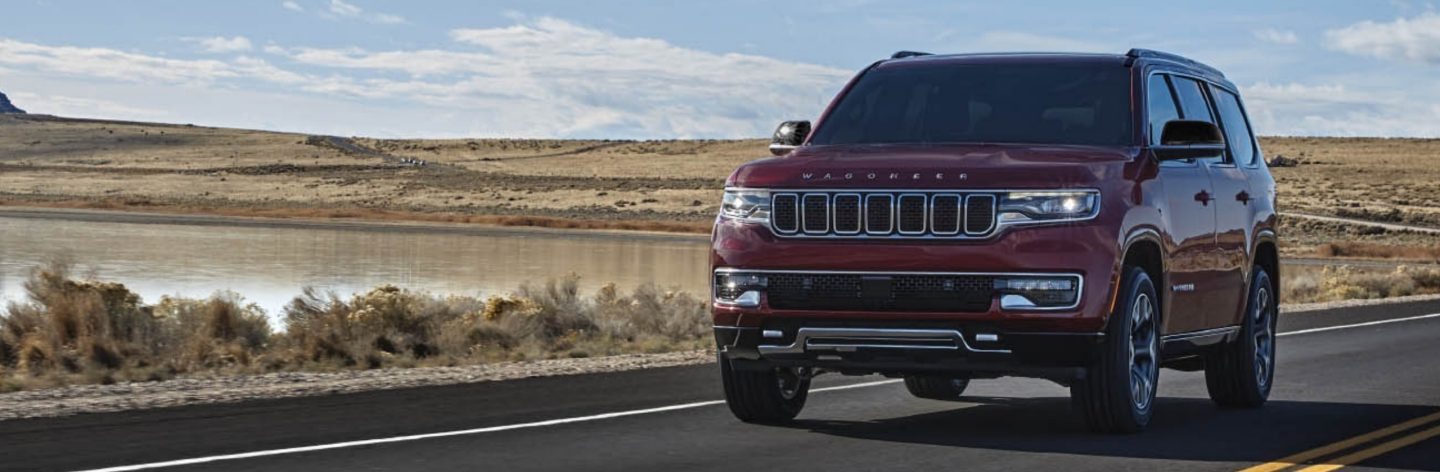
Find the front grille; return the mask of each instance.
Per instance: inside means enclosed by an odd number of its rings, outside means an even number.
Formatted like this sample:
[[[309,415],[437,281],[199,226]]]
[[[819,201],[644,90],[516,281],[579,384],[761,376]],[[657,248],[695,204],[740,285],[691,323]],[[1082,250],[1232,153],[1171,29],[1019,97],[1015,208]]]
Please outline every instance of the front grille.
[[[918,237],[981,238],[990,236],[996,229],[996,194],[981,192],[927,192],[856,191],[852,192],[807,192],[777,193],[772,196],[771,229],[777,234],[786,237],[863,237],[909,238]]]
[[[988,310],[994,297],[995,277],[983,275],[884,275],[783,273],[768,275],[767,300],[772,308],[784,310],[884,311],[934,312],[983,312]]]

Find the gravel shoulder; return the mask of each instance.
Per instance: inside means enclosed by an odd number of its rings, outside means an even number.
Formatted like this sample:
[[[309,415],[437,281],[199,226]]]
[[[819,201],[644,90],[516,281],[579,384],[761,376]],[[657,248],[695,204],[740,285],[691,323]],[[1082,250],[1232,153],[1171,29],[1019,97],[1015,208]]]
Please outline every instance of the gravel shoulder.
[[[562,359],[452,367],[395,368],[355,371],[325,372],[291,372],[211,377],[186,377],[160,382],[132,382],[109,385],[80,385],[0,394],[0,421],[195,405],[229,403],[251,400],[346,394],[369,391],[473,383],[528,378],[617,372],[644,369],[703,364],[714,361],[714,351],[699,350],[656,354],[637,354],[578,359]]]

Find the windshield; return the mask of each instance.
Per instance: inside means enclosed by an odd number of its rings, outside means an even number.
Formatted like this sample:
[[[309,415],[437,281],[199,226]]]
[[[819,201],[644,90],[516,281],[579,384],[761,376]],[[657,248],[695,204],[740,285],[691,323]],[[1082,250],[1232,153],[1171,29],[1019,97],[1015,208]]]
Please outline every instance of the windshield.
[[[950,65],[879,68],[866,73],[825,119],[812,138],[811,144],[956,143],[1013,143],[1103,145],[1128,145],[1132,141],[1128,76],[1129,69],[1115,65],[1066,65],[1044,64],[1008,65]]]

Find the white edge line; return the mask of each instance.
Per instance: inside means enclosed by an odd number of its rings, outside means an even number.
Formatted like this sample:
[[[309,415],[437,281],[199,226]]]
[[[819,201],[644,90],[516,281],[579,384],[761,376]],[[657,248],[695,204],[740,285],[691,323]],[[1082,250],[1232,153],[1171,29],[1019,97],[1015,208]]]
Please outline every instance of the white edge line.
[[[88,470],[83,472],[118,472],[144,470],[214,462],[363,446],[497,432],[560,425],[705,407],[723,404],[723,400],[713,400],[643,409],[508,425],[405,436],[354,441],[214,456]],[[1306,334],[1434,318],[1440,318],[1440,313],[1375,321],[1346,325],[1316,328],[1280,333],[1276,336],[1285,336]],[[899,379],[888,380],[814,389],[811,393],[863,388],[898,383]]]
[[[145,470],[215,462],[354,447],[488,433],[594,421],[616,418],[698,408],[723,404],[724,400],[713,400],[651,408],[517,424],[385,438],[352,441],[308,446],[193,458],[143,464],[92,469],[83,472],[116,472]],[[898,383],[899,379],[894,379],[814,389],[811,393],[863,388]]]
[[[1277,337],[1295,335],[1315,333],[1345,329],[1372,326],[1401,322],[1435,318],[1440,318],[1440,312],[1433,314],[1423,315],[1401,318],[1389,319],[1339,326],[1323,327],[1286,332],[1277,334]]]

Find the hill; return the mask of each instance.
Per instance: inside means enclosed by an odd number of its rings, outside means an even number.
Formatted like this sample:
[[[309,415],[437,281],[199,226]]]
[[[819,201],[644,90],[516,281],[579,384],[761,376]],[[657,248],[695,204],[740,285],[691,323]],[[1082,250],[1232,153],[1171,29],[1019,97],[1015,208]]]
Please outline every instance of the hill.
[[[322,137],[299,134],[163,124],[70,119],[38,115],[0,115],[0,204],[198,213],[225,215],[397,219],[542,226],[706,232],[717,210],[724,178],[740,163],[767,155],[765,140],[668,140],[644,141],[499,139],[418,140]],[[1280,186],[1282,211],[1440,227],[1440,188],[1440,140],[1408,139],[1262,137],[1262,145],[1269,157],[1282,155],[1299,165],[1272,169]],[[1287,252],[1310,255],[1329,242],[1363,240],[1384,245],[1436,247],[1435,237],[1345,224],[1286,219]]]
[[[0,92],[0,114],[23,114],[27,112],[15,106],[3,92]]]

